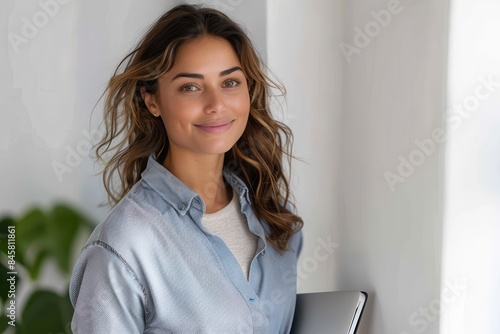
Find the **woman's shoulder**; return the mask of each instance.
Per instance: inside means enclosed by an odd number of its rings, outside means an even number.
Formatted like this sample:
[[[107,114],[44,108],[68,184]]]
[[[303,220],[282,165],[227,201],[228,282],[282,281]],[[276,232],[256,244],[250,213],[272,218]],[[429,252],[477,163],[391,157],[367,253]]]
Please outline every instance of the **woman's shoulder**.
[[[168,211],[172,210],[166,202],[161,200],[145,183],[139,181],[111,210],[105,219],[99,224],[95,228],[87,244],[98,241],[117,248],[128,248],[135,244],[140,244],[146,240],[141,240],[150,237],[150,229],[158,223],[165,220],[169,216]]]

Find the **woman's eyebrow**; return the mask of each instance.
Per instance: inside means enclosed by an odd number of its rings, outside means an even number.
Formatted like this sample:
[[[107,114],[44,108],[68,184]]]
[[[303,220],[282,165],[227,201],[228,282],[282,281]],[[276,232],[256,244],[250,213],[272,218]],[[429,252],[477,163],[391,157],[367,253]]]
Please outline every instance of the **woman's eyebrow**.
[[[242,68],[238,66],[234,66],[236,67],[233,67],[227,70],[225,70],[219,73],[219,77],[220,77],[230,74],[235,71],[239,70],[243,72]]]
[[[181,72],[174,76],[171,81],[173,81],[178,78],[181,77],[193,78],[198,79],[204,79],[204,77],[202,74],[192,73]],[[242,71],[243,72],[242,68],[238,66],[236,66],[229,69],[223,71],[219,73],[219,77],[225,76],[230,74],[238,70]]]

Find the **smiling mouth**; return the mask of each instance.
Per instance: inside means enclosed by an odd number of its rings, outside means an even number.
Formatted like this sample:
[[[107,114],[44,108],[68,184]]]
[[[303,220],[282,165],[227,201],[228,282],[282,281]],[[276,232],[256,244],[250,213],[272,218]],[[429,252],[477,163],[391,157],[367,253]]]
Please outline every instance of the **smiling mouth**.
[[[231,128],[234,121],[235,120],[220,120],[216,121],[213,121],[198,125],[195,125],[196,127],[205,132],[212,133],[221,133],[225,132]]]

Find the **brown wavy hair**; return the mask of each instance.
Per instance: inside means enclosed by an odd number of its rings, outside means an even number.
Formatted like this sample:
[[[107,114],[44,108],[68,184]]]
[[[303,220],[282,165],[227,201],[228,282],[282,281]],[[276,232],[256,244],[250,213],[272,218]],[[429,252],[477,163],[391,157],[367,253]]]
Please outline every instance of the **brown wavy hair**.
[[[253,209],[257,217],[269,225],[271,231],[267,237],[270,243],[281,252],[287,250],[288,239],[303,227],[303,220],[289,209],[291,193],[289,183],[283,165],[283,157],[290,167],[293,137],[290,129],[284,124],[272,118],[268,100],[273,89],[279,89],[284,95],[284,89],[266,76],[261,67],[261,62],[245,32],[237,24],[224,14],[214,9],[190,5],[179,5],[167,12],[154,23],[135,49],[120,62],[105,91],[104,135],[95,148],[96,158],[104,163],[103,180],[111,206],[117,204],[140,178],[150,155],[155,153],[159,162],[163,161],[169,149],[168,135],[161,119],[153,116],[148,110],[140,94],[145,91],[154,95],[158,88],[158,79],[173,66],[178,49],[184,42],[208,35],[223,38],[230,43],[237,55],[248,83],[250,99],[250,111],[247,126],[242,136],[232,148],[225,154],[224,165],[245,181],[248,187]]]

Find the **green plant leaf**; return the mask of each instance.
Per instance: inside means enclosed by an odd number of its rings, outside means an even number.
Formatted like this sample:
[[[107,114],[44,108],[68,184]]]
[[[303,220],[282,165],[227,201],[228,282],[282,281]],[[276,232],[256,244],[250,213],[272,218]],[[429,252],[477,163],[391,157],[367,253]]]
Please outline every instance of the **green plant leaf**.
[[[36,253],[35,258],[31,265],[30,266],[26,268],[29,274],[31,279],[36,280],[39,276],[41,268],[43,263],[46,258],[50,257],[49,251],[46,249],[42,249]]]
[[[2,314],[0,316],[0,333],[3,333],[9,325],[8,326],[8,321],[10,321],[10,319],[6,317],[6,316],[3,311]]]
[[[69,285],[65,288],[66,294],[62,297],[61,298],[61,314],[62,318],[66,322],[65,326],[66,330],[64,333],[72,334],[71,327],[71,322],[73,317],[74,311],[73,304],[72,306],[69,294]]]
[[[70,258],[74,241],[78,233],[82,228],[89,231],[93,228],[93,224],[82,214],[70,206],[63,204],[56,204],[47,214],[37,207],[30,210],[15,222],[16,230],[16,261],[24,266],[29,274],[32,280],[36,280],[40,274],[40,270],[45,260],[49,258],[56,260],[58,266],[65,274],[69,275],[71,267]],[[13,220],[9,217],[5,217],[0,222],[0,232],[7,231],[7,225],[13,225]],[[2,238],[2,250],[6,247]],[[6,238],[6,234],[0,237]]]
[[[34,281],[38,278],[41,268],[47,259],[54,259],[62,272],[66,274],[65,279],[69,279],[70,267],[70,256],[74,246],[75,238],[82,229],[90,232],[94,226],[88,218],[70,206],[63,204],[57,204],[50,211],[46,212],[38,208],[31,209],[19,218],[3,217],[0,221],[0,279],[3,283],[7,278],[9,270],[6,262],[7,258],[8,225],[16,225],[15,257],[16,267],[21,264]],[[68,292],[63,296],[49,290],[39,290],[35,290],[22,310],[17,310],[18,316],[16,323],[16,333],[26,334],[71,333],[71,320],[73,313],[73,308],[70,301]],[[8,289],[1,289],[0,296],[3,305],[7,300]],[[4,332],[5,315],[1,316],[0,332]],[[19,284],[19,277],[16,277],[16,283]]]
[[[37,253],[41,250],[46,247],[47,240],[46,236],[47,232],[46,227],[47,223],[46,222],[47,218],[43,211],[37,208],[34,208],[26,213],[26,214],[16,221],[16,261],[20,263],[31,273],[30,269],[37,256]],[[38,277],[31,277],[32,279],[36,279]]]
[[[9,226],[14,226],[15,222],[13,218],[7,216],[0,219],[0,252],[1,252],[7,255],[8,237],[9,232],[8,230]]]
[[[84,216],[74,209],[62,204],[56,204],[48,217],[47,223],[48,237],[50,238],[51,242],[49,246],[52,254],[58,262],[59,266],[65,273],[70,274],[70,257],[73,243],[80,228],[89,226],[88,220]]]
[[[73,311],[67,295],[61,296],[52,291],[44,290],[36,291],[30,296],[22,313],[20,334],[31,334],[68,333],[67,330],[72,318]]]
[[[0,279],[3,285],[3,282],[6,282],[8,269],[5,266],[1,261],[0,264]],[[2,310],[3,310],[3,306],[6,300],[7,300],[8,290],[4,288],[3,288],[1,289],[0,290],[0,297],[1,301],[0,306],[2,306]]]
[[[2,289],[0,289],[0,297],[1,301],[0,305],[3,309],[3,306],[7,300],[8,298],[9,291],[8,287],[7,280],[11,275],[6,273],[10,272],[10,271],[7,266],[3,263],[3,258],[1,262],[0,260],[0,280],[2,283]],[[17,287],[18,286],[20,281],[20,277],[17,275],[15,275],[16,279],[15,278],[16,286]]]
[[[3,263],[0,262],[0,279],[2,283],[7,281],[6,280],[8,275],[7,274],[8,270]],[[4,288],[3,288],[1,290],[0,288],[0,293],[1,303],[2,309],[3,311],[3,306],[6,300],[7,300],[8,290]]]

